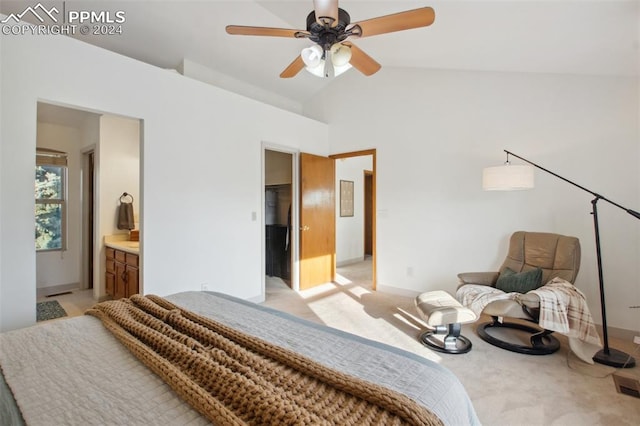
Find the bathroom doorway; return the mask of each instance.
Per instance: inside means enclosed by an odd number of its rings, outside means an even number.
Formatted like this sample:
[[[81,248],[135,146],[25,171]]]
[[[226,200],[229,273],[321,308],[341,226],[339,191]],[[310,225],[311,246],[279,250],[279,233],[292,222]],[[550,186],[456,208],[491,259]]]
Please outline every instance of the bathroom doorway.
[[[140,214],[143,201],[140,174],[142,160],[143,120],[87,110],[77,107],[38,101],[37,112],[37,147],[65,152],[68,160],[66,187],[67,185],[65,245],[61,250],[37,251],[36,256],[36,276],[37,296],[41,297],[77,290],[92,290],[93,298],[99,300],[105,298],[105,273],[104,236],[126,232],[116,229],[116,214],[120,196],[125,192],[133,194],[136,200],[135,211],[136,226],[140,225]],[[140,248],[140,263],[142,266],[142,242]]]

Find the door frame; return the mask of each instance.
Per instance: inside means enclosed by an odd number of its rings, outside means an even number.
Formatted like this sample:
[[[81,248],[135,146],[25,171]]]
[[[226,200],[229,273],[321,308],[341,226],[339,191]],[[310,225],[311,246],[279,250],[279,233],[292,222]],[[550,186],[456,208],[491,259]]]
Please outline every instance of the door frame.
[[[373,228],[372,224],[373,216],[373,170],[363,170],[363,187],[365,204],[363,208],[365,228],[364,233],[364,252],[365,256],[368,254],[373,255]],[[367,197],[370,197],[370,207],[367,203]],[[368,239],[367,236],[367,221],[369,225]],[[367,250],[368,246],[370,250]]]
[[[95,252],[98,248],[96,244],[96,224],[97,198],[95,190],[96,177],[97,149],[96,143],[81,149],[82,201],[81,210],[82,214],[81,249],[81,271],[80,288],[84,290],[94,288],[96,275]],[[93,165],[90,165],[91,157],[92,157]]]
[[[299,290],[299,240],[298,236],[299,222],[299,151],[298,149],[263,141],[261,149],[261,188],[260,195],[261,199],[260,220],[261,229],[260,233],[261,243],[261,299],[266,301],[266,224],[265,201],[266,173],[266,151],[273,151],[291,154],[292,158],[291,167],[292,167],[291,200],[291,232],[290,236],[291,252],[291,272],[290,277],[292,290],[298,292]]]
[[[377,285],[377,271],[376,228],[376,201],[377,197],[376,182],[377,171],[376,148],[364,150],[348,152],[329,155],[329,158],[340,159],[372,155],[372,217],[371,219],[372,235],[372,290],[376,291]]]
[[[265,197],[264,189],[266,185],[265,151],[269,150],[292,154],[292,198],[291,221],[292,232],[291,247],[291,289],[296,292],[300,292],[299,273],[299,232],[299,177],[299,149],[263,141],[261,145],[261,154],[260,223],[261,257],[261,301],[266,300],[266,230]],[[377,152],[375,148],[365,150],[348,152],[329,155],[329,158],[337,159],[371,155],[372,159],[372,280],[372,290],[377,290],[377,228],[376,224],[377,208]]]

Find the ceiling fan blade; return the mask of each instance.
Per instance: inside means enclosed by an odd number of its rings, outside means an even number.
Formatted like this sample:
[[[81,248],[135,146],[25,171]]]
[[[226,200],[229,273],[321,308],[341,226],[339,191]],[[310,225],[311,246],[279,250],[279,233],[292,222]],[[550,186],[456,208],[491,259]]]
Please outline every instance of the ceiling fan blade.
[[[338,21],[339,14],[338,9],[338,0],[314,0],[314,9],[317,22],[323,25],[326,23],[333,27],[333,26],[337,25]],[[330,18],[328,19],[322,19],[324,18]]]
[[[435,12],[430,6],[421,8],[384,16],[362,21],[355,23],[348,28],[354,32],[353,36],[360,37],[367,37],[387,33],[428,26],[434,22],[435,18]]]
[[[349,41],[341,43],[351,48],[351,58],[349,62],[351,65],[365,75],[369,77],[381,69],[381,65],[362,50]]]
[[[293,77],[299,73],[305,66],[301,55],[298,56],[280,75],[281,78],[289,78]]]
[[[278,37],[305,38],[310,35],[307,31],[288,29],[264,27],[229,25],[225,28],[227,33],[233,35],[269,36]]]

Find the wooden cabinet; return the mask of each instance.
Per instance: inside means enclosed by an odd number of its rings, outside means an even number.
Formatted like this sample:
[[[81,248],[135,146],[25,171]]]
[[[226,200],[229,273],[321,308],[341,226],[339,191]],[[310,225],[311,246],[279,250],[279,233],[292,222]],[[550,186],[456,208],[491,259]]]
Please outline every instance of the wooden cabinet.
[[[139,256],[135,254],[126,253],[125,258],[125,271],[126,293],[126,298],[134,294],[138,294],[140,292],[139,285]]]
[[[115,287],[115,278],[116,274],[115,265],[115,249],[107,247],[106,250],[106,291],[107,295],[112,296],[114,295]]]
[[[106,250],[106,294],[116,299],[127,297],[139,293],[139,257],[138,255],[107,247]]]

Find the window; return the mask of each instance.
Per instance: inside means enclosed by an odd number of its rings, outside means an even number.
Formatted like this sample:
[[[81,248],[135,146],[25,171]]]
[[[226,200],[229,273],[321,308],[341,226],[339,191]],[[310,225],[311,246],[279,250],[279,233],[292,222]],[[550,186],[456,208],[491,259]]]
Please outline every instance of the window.
[[[36,157],[35,182],[35,245],[37,251],[52,250],[62,250],[66,249],[65,231],[66,227],[66,188],[67,158],[65,153],[51,150],[44,150],[39,148]]]

